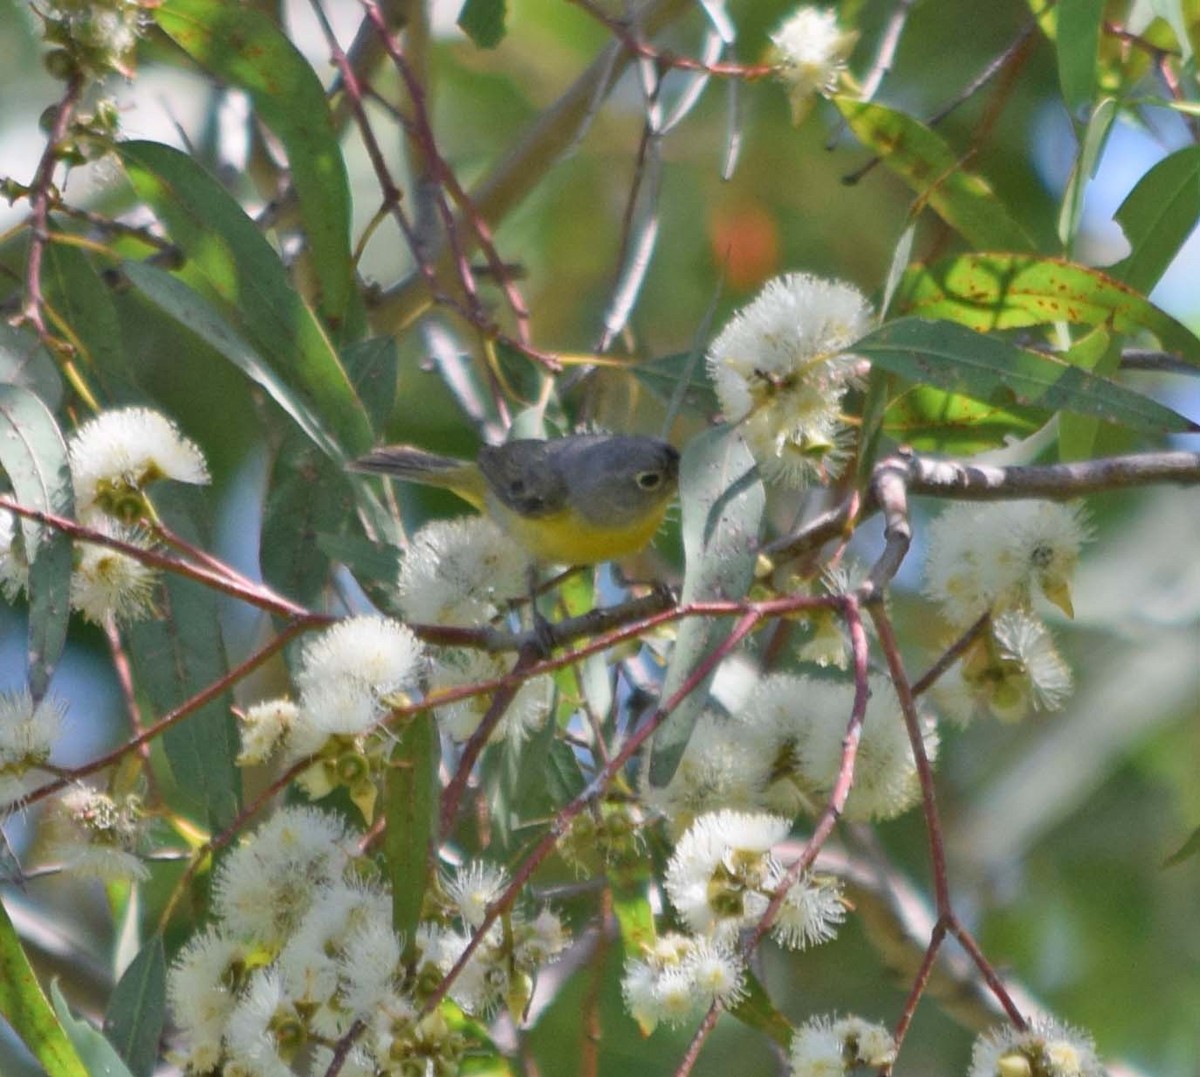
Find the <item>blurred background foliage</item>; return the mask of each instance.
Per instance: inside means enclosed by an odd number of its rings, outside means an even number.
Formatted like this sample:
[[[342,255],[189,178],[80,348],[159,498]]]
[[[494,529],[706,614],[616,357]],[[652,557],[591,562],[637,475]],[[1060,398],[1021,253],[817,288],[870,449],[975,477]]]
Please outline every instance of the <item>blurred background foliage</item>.
[[[956,901],[994,962],[1061,1018],[1093,1031],[1103,1055],[1147,1074],[1181,1077],[1200,1073],[1200,859],[1163,866],[1200,818],[1200,500],[1193,491],[1158,489],[1090,498],[1097,533],[1075,587],[1076,620],[1054,625],[1079,687],[1065,710],[1014,727],[988,722],[945,734],[937,775]],[[913,195],[882,166],[848,183],[870,160],[826,103],[796,130],[783,91],[763,80],[737,87],[735,121],[743,146],[731,178],[720,173],[732,121],[727,86],[714,81],[693,114],[665,140],[658,245],[632,325],[614,350],[647,359],[690,352],[775,273],[798,270],[849,280],[878,298]],[[571,154],[529,181],[529,195],[495,232],[501,256],[519,266],[537,346],[559,353],[593,348],[612,289],[644,115],[641,92],[628,72]],[[564,0],[511,0],[507,36],[496,50],[481,50],[453,29],[454,5],[436,5],[428,84],[439,147],[467,187],[493,165],[611,39],[602,25]],[[239,569],[257,574],[261,499],[282,428],[253,385],[194,337],[187,340],[133,290],[114,291],[121,336],[137,386],[202,446],[214,474],[212,549]],[[951,113],[938,130],[991,184],[1045,253],[1060,250],[1054,229],[1077,138],[1060,93],[1054,45],[1034,33],[1020,63]],[[213,87],[165,37],[152,35],[141,49],[136,80],[113,86],[125,135],[185,145],[248,207],[262,206],[253,143],[236,93]],[[1031,16],[1026,3],[926,0],[915,4],[879,99],[922,118],[938,111],[1014,41]],[[644,1039],[619,1002],[620,955],[613,941],[598,940],[585,969],[565,977],[537,1016],[528,1047],[544,1077],[579,1073],[583,1000],[599,993],[600,1074],[670,1074],[691,1033],[662,1030]],[[878,948],[853,915],[836,944],[794,957],[767,947],[761,973],[790,1019],[839,1008],[889,1022],[900,1009],[909,981],[886,975]],[[24,931],[68,931],[67,953],[55,963],[49,941],[33,945],[78,1004],[98,1008],[121,941],[113,936],[99,892],[33,885],[10,898],[30,915]],[[1112,209],[1153,162],[1190,139],[1183,120],[1157,108],[1121,119],[1089,189],[1077,256],[1100,266],[1122,256]],[[25,3],[2,0],[0,21],[0,170],[26,181],[42,148],[38,118],[60,91],[40,66],[37,28]],[[400,386],[384,437],[465,452],[479,437],[430,365],[427,330],[399,336]],[[58,689],[70,700],[73,757],[83,760],[119,737],[119,703],[100,633],[74,623]],[[927,999],[896,1071],[901,1075],[963,1073],[974,1034]],[[911,670],[920,670],[944,643],[918,589],[919,542],[892,596]],[[766,1039],[725,1017],[695,1072],[749,1075],[778,1072]],[[1193,330],[1200,329],[1200,244],[1193,235],[1153,297]],[[120,170],[106,161],[71,174],[66,190],[72,201],[115,216],[135,203]],[[738,61],[759,63],[770,31],[790,8],[773,0],[732,0]],[[359,266],[363,279],[386,289],[414,269],[403,238],[386,221],[367,242]],[[605,426],[655,428],[628,379],[613,377],[586,397],[586,413]],[[920,813],[876,828],[890,861],[919,888],[929,879]],[[358,239],[380,200],[377,185],[352,128],[344,136]],[[861,72],[896,4],[869,0],[843,5],[843,19],[863,32],[850,67]],[[16,687],[24,673],[22,611],[0,610],[0,688]],[[332,77],[327,51],[305,4],[277,12],[327,85]],[[0,271],[20,281],[26,243],[21,205],[1,211]],[[1136,384],[1194,417],[1200,410],[1195,384],[1142,375]],[[233,658],[264,630],[258,615],[224,603],[226,645]],[[959,242],[934,216],[923,217],[913,257],[952,252]],[[695,50],[701,21],[694,13],[656,39],[679,53]],[[378,108],[371,114],[391,162],[400,172],[404,145],[397,126]],[[343,39],[357,26],[361,8],[345,0],[325,5]],[[35,1072],[11,1043],[0,1043],[0,1072]],[[1103,425],[1096,454],[1130,448],[1128,433]],[[455,500],[434,493],[420,497],[420,513],[456,514]],[[878,522],[855,541],[864,558],[878,548]],[[463,326],[445,317],[439,329],[462,342]],[[399,91],[384,73],[375,87],[395,100]]]

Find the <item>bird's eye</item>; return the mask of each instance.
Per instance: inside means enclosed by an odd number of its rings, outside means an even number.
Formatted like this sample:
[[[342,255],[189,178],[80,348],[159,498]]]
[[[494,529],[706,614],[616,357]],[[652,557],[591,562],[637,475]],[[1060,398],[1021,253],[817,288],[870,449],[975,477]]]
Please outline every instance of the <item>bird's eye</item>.
[[[660,485],[662,481],[662,473],[655,471],[647,471],[636,474],[635,480],[640,488],[647,491],[651,491],[657,489]]]

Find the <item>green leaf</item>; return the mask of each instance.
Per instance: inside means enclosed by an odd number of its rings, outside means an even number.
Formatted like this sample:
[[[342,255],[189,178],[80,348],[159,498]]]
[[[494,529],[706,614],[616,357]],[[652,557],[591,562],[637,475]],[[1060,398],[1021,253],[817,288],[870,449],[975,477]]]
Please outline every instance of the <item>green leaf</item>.
[[[479,48],[495,48],[506,34],[506,0],[466,0],[458,17],[457,24],[463,31]]]
[[[1096,82],[1096,71],[1104,0],[1058,0],[1058,29],[1055,42],[1057,55],[1059,79],[1065,103],[1072,114],[1091,102]]]
[[[389,336],[370,338],[351,345],[342,351],[342,362],[368,414],[376,435],[382,437],[395,405],[399,361],[395,338]]]
[[[20,386],[0,384],[0,466],[7,475],[16,500],[24,506],[66,517],[74,516],[73,494],[66,445],[51,413],[35,394]],[[29,570],[29,686],[35,702],[45,696],[55,666],[65,645],[70,608],[71,543],[65,534],[22,517],[20,523]]]
[[[91,1077],[133,1077],[115,1049],[98,1030],[85,1020],[74,1018],[56,982],[51,984],[51,995],[56,1015]]]
[[[46,249],[43,273],[43,283],[52,305],[55,322],[65,326],[82,350],[81,365],[95,376],[109,404],[140,402],[144,399],[134,385],[133,372],[123,346],[120,321],[109,287],[96,271],[89,258],[77,248],[62,242],[51,242]]]
[[[62,379],[54,362],[34,334],[26,329],[12,327],[4,320],[0,318],[0,384],[17,385],[30,390],[41,399],[52,412],[57,410],[62,398]]]
[[[344,458],[336,441],[304,398],[271,368],[262,358],[229,324],[216,308],[185,282],[149,264],[129,262],[124,264],[123,272],[143,296],[182,326],[195,334],[264,389],[315,445],[336,461]]]
[[[138,194],[164,222],[174,243],[184,251],[188,260],[179,275],[193,287],[220,298],[223,313],[282,380],[298,392],[351,456],[365,452],[372,443],[370,424],[331,343],[311,309],[291,287],[278,256],[232,197],[187,155],[162,144],[129,140],[116,147]]]
[[[40,986],[4,906],[0,902],[0,1014],[51,1077],[90,1077],[89,1072],[53,1011],[47,998]]]
[[[274,589],[305,606],[317,605],[328,583],[331,564],[327,537],[324,546],[317,542],[318,536],[337,535],[354,520],[354,497],[344,471],[325,456],[310,449],[297,435],[284,440],[275,459],[268,486],[269,494],[264,507],[260,544],[260,562],[264,580]]]
[[[1132,248],[1130,256],[1109,270],[1132,288],[1148,293],[1157,283],[1184,243],[1194,232],[1200,219],[1200,146],[1193,145],[1177,151],[1160,161],[1144,175],[1117,210],[1115,216]]]
[[[729,1011],[737,1018],[750,1027],[765,1034],[785,1049],[790,1046],[795,1029],[774,1005],[767,991],[752,971],[746,970],[745,993]]]
[[[224,82],[246,90],[259,117],[283,143],[305,233],[322,289],[320,309],[334,326],[344,320],[354,295],[354,275],[350,244],[351,201],[347,173],[321,81],[307,61],[270,18],[253,7],[216,0],[168,0],[153,13],[160,27],[200,65]]]
[[[104,1028],[106,1035],[122,1057],[133,1077],[151,1077],[158,1057],[158,1049],[165,1019],[166,973],[162,936],[154,935],[143,947],[128,967],[113,991],[105,1015]]]
[[[406,942],[406,957],[415,957],[415,934],[434,863],[437,834],[437,768],[439,745],[436,723],[431,712],[414,715],[398,732],[397,740],[387,765],[384,787],[384,812],[386,820],[384,835],[384,854],[392,890],[393,928]]]
[[[711,599],[736,599],[745,595],[752,581],[757,553],[757,542],[765,505],[765,493],[752,456],[735,428],[724,426],[706,431],[688,444],[681,461],[680,492],[686,570],[682,592],[682,604]],[[654,735],[650,765],[650,782],[656,787],[665,786],[674,773],[705,703],[714,670],[683,700]],[[682,622],[659,699],[669,699],[729,635],[730,624],[727,618],[694,617]]]
[[[130,625],[127,632],[137,682],[158,716],[164,715],[223,678],[227,670],[218,616],[219,596],[206,586],[170,573],[161,582],[157,599],[159,619]],[[237,816],[241,800],[240,773],[234,762],[238,751],[236,726],[230,709],[232,698],[226,690],[165,731],[162,743],[176,781],[176,795],[187,809],[196,811],[215,830],[225,829]],[[193,521],[203,518],[201,492],[192,488],[171,487],[155,491],[154,502],[157,513],[175,533],[191,543],[204,547]]]
[[[1116,373],[1120,365],[1120,350],[1102,327],[1097,327],[1074,343],[1062,357],[1072,366],[1099,374],[1106,377]],[[1063,412],[1059,417],[1058,431],[1059,457],[1063,461],[1091,459],[1100,421],[1096,417]]]
[[[921,200],[974,247],[1025,251],[1034,247],[1031,238],[1014,219],[983,178],[962,168],[962,160],[940,136],[911,116],[884,106],[835,95],[834,102],[857,137],[918,194]]]
[[[983,332],[1062,322],[1108,327],[1112,332],[1129,336],[1146,330],[1158,338],[1164,348],[1200,367],[1200,341],[1193,333],[1128,286],[1099,271],[1059,259],[1001,253],[980,253],[954,257],[927,266],[915,265],[903,280],[895,305],[897,313],[954,321]]]
[[[1073,243],[1078,230],[1088,184],[1094,176],[1115,121],[1119,113],[1118,103],[1114,97],[1104,97],[1097,103],[1084,132],[1079,153],[1074,164],[1064,193],[1058,221],[1058,236],[1063,245],[1069,249]]]
[[[919,451],[935,450],[960,455],[969,455],[1004,445],[1008,438],[1028,436],[1044,422],[1045,414],[1038,410],[985,404],[971,397],[953,393],[927,385],[914,385],[905,389],[889,403],[884,414],[883,429],[890,437]]]
[[[884,369],[916,383],[926,383],[991,404],[1040,408],[1050,412],[1062,409],[1097,417],[1144,433],[1189,432],[1200,428],[1175,412],[1123,386],[1087,373],[1054,356],[1024,350],[995,337],[985,336],[951,322],[935,322],[913,318],[888,323],[855,344],[853,350]]]

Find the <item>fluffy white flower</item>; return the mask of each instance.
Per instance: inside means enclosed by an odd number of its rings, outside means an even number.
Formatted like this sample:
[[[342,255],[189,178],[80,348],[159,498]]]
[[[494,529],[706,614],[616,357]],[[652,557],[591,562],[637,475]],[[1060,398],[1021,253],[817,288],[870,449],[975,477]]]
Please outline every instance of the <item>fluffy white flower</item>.
[[[139,518],[142,510],[133,504],[149,483],[163,478],[194,484],[208,483],[209,476],[203,456],[195,444],[184,437],[170,420],[151,409],[134,407],[104,412],[80,427],[70,438],[68,448],[75,494],[76,510],[81,519],[86,518],[96,509],[120,519]]]
[[[645,1032],[649,1033],[660,1022],[675,1025],[696,1020],[715,1002],[728,1006],[735,1005],[744,996],[746,970],[741,958],[729,944],[710,939],[671,934],[659,937],[643,958],[627,960],[622,981],[622,992],[626,1007]]]
[[[24,689],[14,692],[0,693],[0,814],[15,806],[39,780],[38,769],[47,762],[60,731],[65,711],[64,705],[51,697],[44,697],[35,709],[30,691]]]
[[[1014,611],[997,616],[992,626],[992,633],[999,647],[1001,661],[1016,665],[1026,681],[1029,699],[1036,708],[1044,710],[1057,710],[1062,706],[1072,689],[1071,671],[1056,649],[1052,636],[1041,622],[1028,614]]]
[[[234,1008],[227,1023],[226,1038],[229,1053],[246,1072],[256,1077],[295,1077],[289,1064],[291,1057],[304,1043],[305,1029],[292,1001],[285,995],[280,978],[275,970],[259,970],[252,974],[248,987]]]
[[[787,84],[795,122],[799,123],[808,112],[813,94],[830,95],[836,90],[838,78],[856,42],[857,34],[839,29],[835,10],[803,5],[785,19],[770,36],[777,77]]]
[[[97,625],[104,625],[110,617],[120,622],[141,620],[153,610],[154,589],[157,579],[156,570],[123,551],[100,544],[81,542],[76,547],[76,560],[70,584],[70,605],[88,620]],[[98,517],[92,521],[93,526],[109,536],[143,548],[147,546],[147,538],[140,530],[128,527],[106,517]]]
[[[845,817],[856,820],[889,819],[904,812],[919,800],[920,790],[915,761],[901,709],[890,680],[879,675],[871,678],[869,700],[856,756],[853,784],[845,806]],[[834,689],[841,696],[840,719],[811,721],[798,743],[799,769],[813,789],[822,796],[831,792],[842,762],[844,737],[853,702],[853,685],[843,684]],[[931,719],[923,718],[922,729],[925,751],[930,761],[936,759],[938,744],[937,728]]]
[[[771,879],[776,878],[777,866],[768,851],[789,833],[790,823],[781,817],[760,813],[743,813],[726,810],[699,816],[677,844],[666,871],[665,887],[673,905],[692,931],[725,940],[761,917],[768,904]]]
[[[1069,587],[1082,545],[1091,535],[1083,509],[1078,505],[1035,500],[982,504],[958,503],[947,507],[929,527],[929,545],[926,564],[926,594],[941,606],[945,617],[956,627],[966,627],[986,612],[1000,613],[1015,608],[1029,608],[1036,588],[1069,616],[1072,612]]]
[[[341,621],[308,642],[304,647],[297,681],[303,693],[336,680],[348,680],[362,685],[380,697],[412,689],[422,672],[423,648],[409,628],[397,621],[377,616],[358,616]]]
[[[466,924],[476,929],[482,924],[488,907],[503,893],[509,882],[507,874],[502,868],[479,861],[471,861],[461,866],[443,882],[444,888],[456,911]]]
[[[512,666],[501,656],[470,649],[442,649],[437,654],[429,680],[430,697],[458,688],[504,677]],[[549,713],[553,694],[553,679],[547,674],[524,680],[490,737],[493,743],[502,740],[517,745],[543,725]],[[455,741],[466,741],[473,735],[491,704],[492,696],[486,693],[438,706],[435,712],[440,728]]]
[[[418,623],[475,626],[493,619],[511,600],[527,594],[527,556],[493,523],[484,517],[475,517],[429,522],[412,538],[398,576],[399,603],[407,619]]]
[[[835,938],[839,925],[845,920],[846,908],[838,881],[826,876],[803,876],[789,889],[776,919],[771,927],[772,936],[784,947],[800,950]]]
[[[46,821],[46,855],[48,859],[60,862],[65,870],[77,876],[98,878],[105,881],[140,880],[148,877],[148,870],[135,851],[143,829],[143,814],[137,797],[127,796],[119,800],[105,793],[85,787],[76,787],[67,791],[51,805]]]
[[[169,971],[167,979],[168,1000],[176,1024],[182,1033],[183,1050],[178,1061],[191,1072],[206,1073],[215,1068],[220,1061],[225,1026],[237,1000],[237,993],[246,974],[248,948],[241,942],[214,928],[210,928],[193,938],[183,949]]]
[[[334,816],[316,809],[292,806],[283,808],[255,832],[247,842],[232,851],[221,864],[214,881],[214,909],[231,931],[269,947],[279,945],[296,929],[321,887],[340,880],[352,853],[350,834]]]
[[[285,697],[257,702],[250,707],[240,716],[241,751],[236,762],[241,766],[264,763],[297,721],[299,709],[295,703]]]
[[[757,298],[735,315],[710,346],[708,364],[725,417],[738,425],[764,476],[798,486],[837,476],[848,456],[848,432],[841,419],[841,401],[860,361],[846,350],[869,329],[872,311],[864,296],[852,286],[803,274],[792,274],[770,280]]]
[[[1007,1077],[1018,1070],[1017,1064],[1022,1062],[1028,1071],[1054,1077],[1103,1077],[1104,1070],[1097,1057],[1091,1037],[1083,1031],[1071,1028],[1048,1016],[1039,1016],[1031,1020],[1028,1029],[1023,1032],[1009,1026],[988,1031],[978,1038],[973,1049],[969,1077]]]
[[[810,1019],[796,1030],[790,1050],[791,1077],[840,1077],[859,1067],[877,1068],[893,1063],[896,1054],[895,1041],[887,1029],[854,1016],[838,1019],[822,1016]]]

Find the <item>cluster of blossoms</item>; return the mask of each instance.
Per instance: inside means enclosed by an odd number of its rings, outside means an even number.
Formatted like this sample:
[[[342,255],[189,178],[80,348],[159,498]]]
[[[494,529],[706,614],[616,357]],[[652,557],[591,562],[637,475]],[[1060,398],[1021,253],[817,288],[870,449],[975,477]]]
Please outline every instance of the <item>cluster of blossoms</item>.
[[[50,697],[45,697],[36,706],[28,690],[23,689],[15,692],[0,694],[0,816],[20,803],[22,799],[38,782],[60,732],[64,715],[63,706]]]
[[[505,886],[504,874],[473,864],[444,885],[450,908],[446,920],[422,923],[408,949],[391,927],[391,897],[356,851],[357,839],[332,816],[309,808],[282,809],[222,863],[214,881],[214,924],[184,948],[170,972],[167,991],[181,1039],[175,1060],[190,1073],[250,1077],[288,1077],[296,1071],[324,1073],[339,1042],[358,1022],[362,1026],[341,1073],[356,1077],[418,1073],[448,1076],[459,1072],[468,1042],[439,1008],[422,1015],[422,1003],[461,954],[487,906]],[[530,920],[513,913],[511,934],[487,941],[475,953],[451,993],[466,1012],[482,1016],[526,992],[537,973],[565,947],[566,937],[555,915],[545,910]]]
[[[881,1026],[869,1023],[857,1017],[836,1019],[817,1017],[809,1020],[795,1032],[790,1051],[791,1077],[838,1077],[861,1067],[878,1068],[892,1065],[896,1056],[896,1044],[890,1032]]]
[[[838,26],[836,10],[805,5],[799,8],[784,20],[770,36],[772,44],[768,61],[774,66],[776,77],[787,86],[793,121],[798,125],[809,114],[815,95],[828,96],[836,91],[838,82],[858,37],[856,32],[843,30]]]
[[[695,1019],[714,1003],[735,1006],[744,993],[745,965],[736,948],[739,933],[755,926],[784,882],[787,869],[770,851],[790,832],[790,824],[780,816],[724,810],[698,817],[677,843],[666,872],[665,889],[679,917],[692,935],[669,934],[660,938],[644,954],[627,962],[622,986],[627,1009],[647,1032],[660,1022],[677,1024]],[[845,915],[845,905],[835,879],[806,873],[789,888],[770,929],[774,938],[788,948],[801,949],[832,939]]]
[[[989,616],[988,628],[965,652],[960,663],[939,683],[939,702],[949,716],[963,722],[982,711],[1006,720],[1019,720],[1032,709],[1054,710],[1061,706],[1072,688],[1071,673],[1033,605],[1039,594],[1071,617],[1070,585],[1082,544],[1091,534],[1080,506],[1043,501],[1015,501],[976,505],[959,503],[946,509],[930,526],[925,591],[939,606],[950,625],[960,633],[985,614]]]
[[[732,717],[710,712],[701,717],[673,778],[662,790],[646,790],[648,801],[664,813],[677,830],[687,826],[697,814],[722,808],[774,812],[792,819],[801,809],[816,810],[829,797],[841,766],[844,736],[853,701],[853,685],[784,673],[765,676]],[[851,820],[883,820],[897,816],[919,801],[920,791],[915,762],[900,706],[889,679],[881,676],[870,678],[871,693],[856,757],[854,781],[843,814]],[[923,721],[924,749],[931,760],[937,757],[938,737],[932,719]]]
[[[45,41],[57,48],[46,56],[47,69],[57,77],[66,78],[78,72],[97,80],[114,72],[127,77],[132,75],[135,47],[147,23],[146,11],[150,5],[139,0],[52,0],[36,10],[43,20]]]
[[[968,1077],[1103,1077],[1105,1071],[1096,1054],[1094,1043],[1086,1033],[1070,1028],[1047,1016],[1034,1017],[1024,1032],[1011,1027],[998,1028],[985,1033],[975,1042]]]
[[[708,368],[727,421],[737,424],[764,477],[795,486],[827,481],[839,475],[849,457],[850,433],[840,410],[845,391],[858,380],[864,361],[847,350],[869,330],[873,312],[864,296],[855,287],[802,274],[789,274],[769,281],[757,297],[733,317],[709,347]]]
[[[312,798],[320,798],[342,785],[368,821],[373,817],[378,775],[389,742],[379,724],[391,707],[405,703],[418,684],[425,665],[424,649],[410,630],[399,622],[378,616],[358,616],[340,622],[307,642],[302,650],[295,679],[300,694],[298,703],[283,697],[253,704],[241,717],[242,750],[238,760],[242,765],[263,763],[279,749],[288,765],[310,756],[312,760],[297,781]]]
[[[503,616],[514,600],[527,593],[527,557],[491,520],[477,516],[429,523],[414,536],[401,567],[397,585],[399,605],[406,619],[416,623],[475,627]],[[440,650],[432,664],[428,688],[432,698],[462,687],[501,678],[510,671],[503,656],[470,649],[447,648]],[[550,710],[553,683],[549,675],[526,679],[509,704],[492,737],[517,743],[543,724]],[[491,703],[488,695],[477,695],[437,707],[437,721],[445,733],[456,741],[465,741],[474,733]]]
[[[199,485],[210,481],[206,465],[199,449],[162,415],[146,408],[129,408],[105,412],[81,426],[69,439],[68,450],[77,520],[107,537],[135,547],[148,547],[149,540],[139,521],[154,518],[146,499],[146,488],[156,480],[167,479]],[[103,625],[110,619],[137,620],[150,612],[156,576],[153,570],[122,550],[94,543],[76,543],[70,595],[71,606],[92,622]],[[10,513],[0,511],[0,587],[11,600],[28,585],[28,560],[23,531]]]

